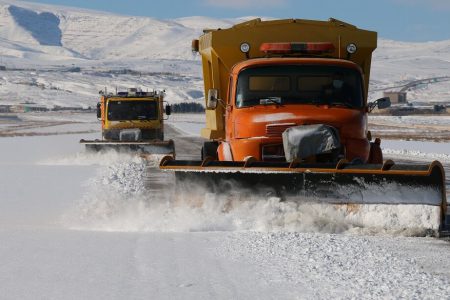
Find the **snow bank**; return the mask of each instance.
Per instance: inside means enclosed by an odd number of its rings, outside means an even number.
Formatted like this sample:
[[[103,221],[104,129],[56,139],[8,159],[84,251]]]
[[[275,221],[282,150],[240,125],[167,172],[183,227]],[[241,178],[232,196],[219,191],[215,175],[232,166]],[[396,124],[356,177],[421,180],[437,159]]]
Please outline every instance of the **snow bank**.
[[[391,140],[382,140],[382,149],[385,156],[393,158],[408,159],[416,161],[418,160],[425,161],[439,160],[442,163],[450,163],[450,148],[448,143],[444,142],[429,142],[413,141]]]
[[[390,157],[397,158],[416,160],[427,161],[429,162],[434,160],[438,160],[442,163],[450,163],[450,156],[449,154],[437,153],[433,153],[423,152],[416,150],[399,149],[395,149],[383,148],[383,154]]]

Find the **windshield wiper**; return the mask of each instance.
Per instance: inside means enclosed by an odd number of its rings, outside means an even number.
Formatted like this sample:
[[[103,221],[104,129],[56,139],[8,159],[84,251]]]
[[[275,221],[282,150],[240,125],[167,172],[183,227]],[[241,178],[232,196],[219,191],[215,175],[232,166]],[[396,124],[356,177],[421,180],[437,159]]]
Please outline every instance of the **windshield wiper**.
[[[267,97],[269,98],[264,98],[259,101],[261,105],[265,105],[272,104],[281,105],[282,99],[281,101],[281,97]]]
[[[319,106],[320,105],[336,106],[340,106],[348,108],[354,108],[356,107],[351,104],[346,102],[329,101],[323,100],[314,100],[316,101],[312,101],[312,104]]]
[[[349,108],[355,108],[354,106],[349,103],[343,102],[331,102],[326,104],[329,104],[327,105],[334,106],[343,106]]]

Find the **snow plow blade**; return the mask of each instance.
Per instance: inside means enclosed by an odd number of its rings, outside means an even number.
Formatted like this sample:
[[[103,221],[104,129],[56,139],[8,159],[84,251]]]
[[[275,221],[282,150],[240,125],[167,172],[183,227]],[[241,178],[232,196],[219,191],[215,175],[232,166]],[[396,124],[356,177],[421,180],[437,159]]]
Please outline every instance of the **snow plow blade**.
[[[175,146],[173,140],[165,141],[139,141],[135,142],[123,141],[101,141],[99,140],[89,141],[81,139],[80,143],[85,145],[86,150],[94,152],[106,151],[113,150],[119,152],[131,152],[144,155],[150,154],[169,155],[172,157],[175,157]]]
[[[389,160],[382,164],[352,164],[342,160],[336,164],[315,164],[249,161],[245,162],[217,161],[206,159],[202,161],[191,161],[175,160],[170,157],[164,157],[160,163],[160,169],[174,171],[177,187],[182,186],[183,192],[191,193],[202,189],[215,194],[235,194],[237,190],[250,195],[272,196],[279,197],[281,201],[293,201],[302,205],[320,205],[325,213],[331,207],[346,212],[348,218],[358,226],[378,228],[397,231],[406,230],[421,230],[420,235],[442,236],[448,232],[450,219],[446,211],[447,207],[444,170],[440,162],[435,161],[430,164],[396,164]]]

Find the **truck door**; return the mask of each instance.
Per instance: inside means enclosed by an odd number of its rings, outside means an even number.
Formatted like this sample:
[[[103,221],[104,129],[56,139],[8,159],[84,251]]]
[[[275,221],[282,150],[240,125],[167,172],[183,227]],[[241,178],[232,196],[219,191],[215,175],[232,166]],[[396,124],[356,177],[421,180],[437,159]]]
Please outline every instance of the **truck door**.
[[[226,126],[225,131],[226,129],[225,135],[225,139],[228,141],[233,138],[234,126],[233,117],[232,119],[233,101],[233,78],[231,75],[229,79],[229,84],[226,97],[225,121]]]

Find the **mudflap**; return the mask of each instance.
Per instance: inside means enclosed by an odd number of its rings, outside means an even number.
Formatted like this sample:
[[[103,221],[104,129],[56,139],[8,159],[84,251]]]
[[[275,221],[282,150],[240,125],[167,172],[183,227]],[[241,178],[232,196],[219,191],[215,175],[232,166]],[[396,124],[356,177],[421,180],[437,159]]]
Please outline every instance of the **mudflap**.
[[[245,194],[260,195],[262,200],[268,197],[278,197],[282,201],[289,201],[305,203],[316,203],[335,207],[346,210],[351,214],[366,213],[370,218],[361,216],[361,222],[369,225],[386,227],[393,226],[400,229],[406,227],[423,227],[428,235],[446,234],[450,220],[446,216],[447,206],[444,181],[445,175],[441,164],[436,161],[429,164],[396,164],[389,160],[382,164],[365,164],[357,165],[341,161],[337,164],[317,164],[252,162],[182,161],[166,158],[160,162],[160,169],[175,171],[177,186],[181,185],[184,192],[195,192],[201,190],[219,194],[230,194],[239,191]]]
[[[80,143],[85,145],[86,150],[94,152],[109,151],[114,151],[128,153],[134,153],[140,155],[168,155],[175,158],[175,146],[173,140],[163,141],[134,142],[124,142],[116,141],[118,142],[100,141],[92,141],[80,140]]]

